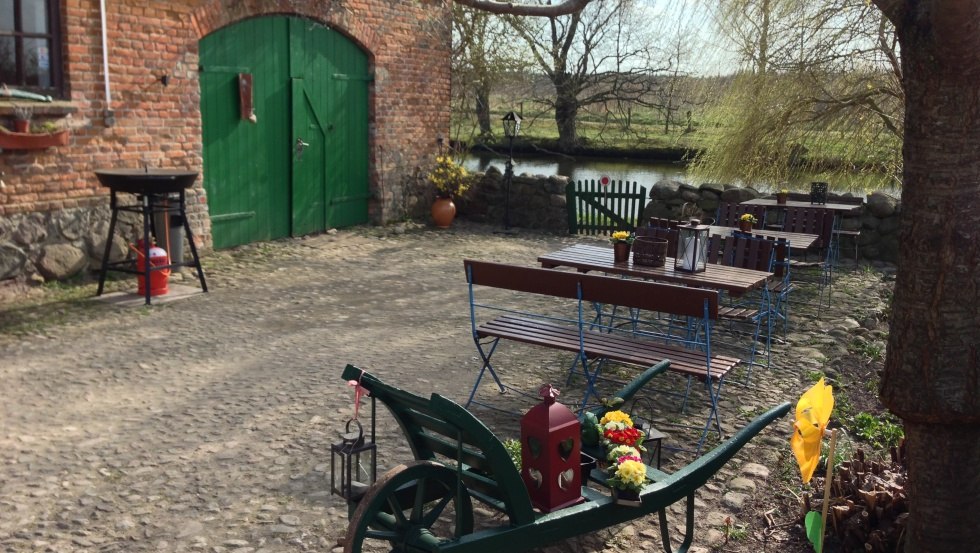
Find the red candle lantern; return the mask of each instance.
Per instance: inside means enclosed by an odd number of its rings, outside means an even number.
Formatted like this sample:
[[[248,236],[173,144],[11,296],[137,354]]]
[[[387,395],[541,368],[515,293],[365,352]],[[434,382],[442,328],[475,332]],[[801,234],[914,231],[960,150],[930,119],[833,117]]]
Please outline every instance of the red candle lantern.
[[[539,391],[542,401],[521,418],[521,441],[522,477],[533,505],[543,512],[551,512],[581,502],[580,440],[581,436],[579,421],[569,409],[556,401],[559,391],[546,383]]]

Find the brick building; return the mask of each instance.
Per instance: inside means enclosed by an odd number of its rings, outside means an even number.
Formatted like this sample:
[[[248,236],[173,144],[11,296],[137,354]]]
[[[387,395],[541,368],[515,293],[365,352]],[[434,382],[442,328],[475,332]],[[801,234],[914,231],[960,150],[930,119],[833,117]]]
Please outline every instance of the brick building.
[[[440,146],[449,129],[450,14],[446,3],[439,0],[195,0],[173,1],[117,0],[14,0],[9,10],[0,5],[0,80],[12,89],[53,96],[52,103],[0,96],[0,124],[12,130],[17,107],[32,107],[33,134],[56,128],[69,130],[68,144],[44,149],[4,149],[0,154],[0,279],[41,274],[48,280],[99,267],[108,230],[108,190],[100,185],[93,171],[100,168],[148,166],[197,170],[201,173],[189,195],[188,217],[199,246],[220,248],[362,223],[383,223],[423,208],[414,197],[420,172]],[[116,232],[111,256],[121,257],[135,235]]]

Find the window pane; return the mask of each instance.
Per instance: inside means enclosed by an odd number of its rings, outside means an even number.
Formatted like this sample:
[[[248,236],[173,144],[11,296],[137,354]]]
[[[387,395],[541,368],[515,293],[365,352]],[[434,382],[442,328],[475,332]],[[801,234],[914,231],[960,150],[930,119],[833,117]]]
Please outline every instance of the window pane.
[[[0,30],[5,31],[14,31],[14,0],[0,0]]]
[[[13,37],[0,37],[0,83],[7,83],[13,85],[17,84],[15,52],[15,43]]]
[[[46,9],[46,0],[22,0],[23,31],[29,33],[49,33]]]
[[[29,86],[52,87],[49,40],[43,39],[28,39],[24,38],[25,64],[24,68],[25,74],[25,85]]]

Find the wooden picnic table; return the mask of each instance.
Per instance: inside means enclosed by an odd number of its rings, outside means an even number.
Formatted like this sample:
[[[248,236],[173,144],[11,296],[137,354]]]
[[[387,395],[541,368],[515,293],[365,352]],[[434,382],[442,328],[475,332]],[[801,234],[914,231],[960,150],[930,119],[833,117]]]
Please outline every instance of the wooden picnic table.
[[[785,208],[792,207],[812,208],[817,209],[827,209],[841,214],[859,211],[863,206],[859,204],[828,203],[822,204],[813,204],[808,201],[800,201],[788,200],[784,203],[780,204],[775,199],[765,198],[756,198],[741,202],[740,205],[759,205],[769,207]]]
[[[803,249],[807,249],[816,244],[820,238],[819,235],[813,234],[786,232],[778,230],[758,228],[753,228],[750,234],[763,237],[789,240],[791,248]],[[741,232],[738,228],[722,226],[710,225],[710,234],[725,237],[731,236],[733,231]]]
[[[538,257],[538,261],[544,268],[567,267],[574,268],[580,272],[601,271],[606,273],[726,291],[733,295],[740,295],[762,286],[775,275],[769,272],[759,271],[709,263],[706,271],[693,273],[675,269],[675,258],[667,257],[664,266],[654,267],[634,264],[631,258],[628,262],[614,263],[612,248],[585,244],[577,244]]]

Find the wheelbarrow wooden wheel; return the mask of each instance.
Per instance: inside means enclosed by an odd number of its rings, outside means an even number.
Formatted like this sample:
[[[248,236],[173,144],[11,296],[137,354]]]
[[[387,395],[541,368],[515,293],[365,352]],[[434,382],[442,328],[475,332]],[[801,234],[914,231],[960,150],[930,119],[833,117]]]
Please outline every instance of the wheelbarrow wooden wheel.
[[[457,485],[457,474],[455,470],[439,463],[428,461],[417,461],[412,463],[399,465],[386,472],[365,494],[351,518],[345,541],[345,553],[360,553],[363,548],[372,549],[386,541],[393,552],[437,552],[442,542],[473,532],[473,519],[472,502],[465,486]]]

